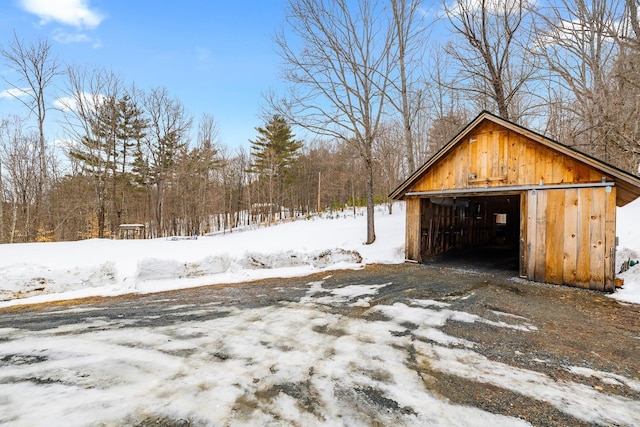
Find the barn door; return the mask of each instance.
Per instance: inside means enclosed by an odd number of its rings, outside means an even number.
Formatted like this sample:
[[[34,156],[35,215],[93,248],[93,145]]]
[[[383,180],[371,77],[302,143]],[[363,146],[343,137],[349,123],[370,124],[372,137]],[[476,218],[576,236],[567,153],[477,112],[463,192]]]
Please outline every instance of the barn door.
[[[543,282],[569,285],[603,291],[614,291],[615,223],[615,187],[598,187],[543,190],[531,190],[527,192],[526,209],[526,218],[523,232],[524,251],[522,271],[528,279]]]

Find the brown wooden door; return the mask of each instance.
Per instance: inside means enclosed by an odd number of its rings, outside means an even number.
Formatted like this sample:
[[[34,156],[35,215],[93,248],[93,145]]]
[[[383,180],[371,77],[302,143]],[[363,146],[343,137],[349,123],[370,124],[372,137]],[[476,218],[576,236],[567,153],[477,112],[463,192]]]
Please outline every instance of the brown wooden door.
[[[526,215],[522,222],[523,259],[522,272],[528,279],[543,282],[569,285],[603,291],[613,291],[615,243],[615,187],[589,187],[564,189],[532,190],[527,192],[522,215]]]

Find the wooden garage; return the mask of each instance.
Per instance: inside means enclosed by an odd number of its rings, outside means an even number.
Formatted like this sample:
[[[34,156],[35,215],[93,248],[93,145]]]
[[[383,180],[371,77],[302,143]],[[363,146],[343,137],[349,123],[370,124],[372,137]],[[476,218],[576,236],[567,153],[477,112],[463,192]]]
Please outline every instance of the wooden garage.
[[[520,276],[535,281],[568,285],[610,292],[614,291],[616,236],[616,206],[623,206],[640,196],[640,178],[487,112],[482,112],[455,137],[389,195],[393,200],[406,200],[406,259],[420,262],[434,256],[457,251],[483,251],[488,247],[511,248],[516,256]]]

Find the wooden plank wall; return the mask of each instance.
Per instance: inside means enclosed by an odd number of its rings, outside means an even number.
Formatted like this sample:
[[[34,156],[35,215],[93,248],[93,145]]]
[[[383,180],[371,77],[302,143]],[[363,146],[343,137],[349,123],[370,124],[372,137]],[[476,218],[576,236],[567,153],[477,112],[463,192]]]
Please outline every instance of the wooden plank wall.
[[[466,138],[458,143],[447,155],[436,164],[412,187],[410,191],[430,191],[446,189],[460,189],[522,185],[556,184],[598,182],[602,180],[602,173],[574,159],[569,158],[519,134],[491,122],[487,122],[482,124]],[[476,175],[476,179],[469,179],[472,173]]]
[[[527,195],[526,208],[526,223],[522,232],[525,243],[524,266],[526,277],[535,281],[569,285],[602,291],[613,291],[615,244],[615,187],[595,187],[566,189],[529,191]]]
[[[605,263],[608,262],[609,266],[605,266],[605,292],[615,292],[615,276],[616,272],[615,268],[616,262],[616,211],[617,189],[612,187],[605,191],[606,206],[605,211],[605,250],[608,251],[605,255]]]
[[[406,201],[406,216],[405,259],[418,261],[418,262],[422,261],[420,252],[421,232],[421,199],[417,198],[408,198]]]
[[[520,235],[521,256],[520,274],[536,281],[570,285],[605,291],[614,291],[616,187],[594,187],[528,191],[521,199],[520,210],[521,214]],[[410,191],[439,191],[498,187],[585,183],[594,183],[612,179],[596,169],[573,158],[568,157],[522,135],[490,121],[482,123],[455,146],[412,186]],[[469,219],[459,219],[451,207],[432,205],[428,199],[407,199],[407,258],[422,261],[422,255],[436,254],[461,243],[465,246],[482,244],[485,240],[481,232],[482,227],[470,225]],[[443,227],[452,227],[465,231],[457,235],[451,232],[445,236],[436,237]]]

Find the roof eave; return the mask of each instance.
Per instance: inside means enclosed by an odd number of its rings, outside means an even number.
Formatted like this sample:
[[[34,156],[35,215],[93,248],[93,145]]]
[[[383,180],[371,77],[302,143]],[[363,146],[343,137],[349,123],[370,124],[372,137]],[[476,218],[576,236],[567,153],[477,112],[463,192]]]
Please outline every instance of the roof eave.
[[[393,200],[401,200],[404,196],[404,194],[413,183],[418,179],[435,163],[440,159],[445,156],[448,151],[454,146],[472,129],[483,120],[485,116],[490,115],[489,111],[483,111],[467,125],[460,130],[457,134],[420,167],[393,191],[388,197]]]
[[[602,172],[618,181],[618,188],[616,206],[623,206],[639,197],[640,197],[640,178],[627,172],[615,167],[540,134],[497,116],[487,111],[483,111],[409,177],[393,191],[388,195],[391,200],[401,200],[412,185],[417,180],[435,163],[447,154],[454,146],[477,126],[484,118],[529,138],[553,150],[582,162]]]

